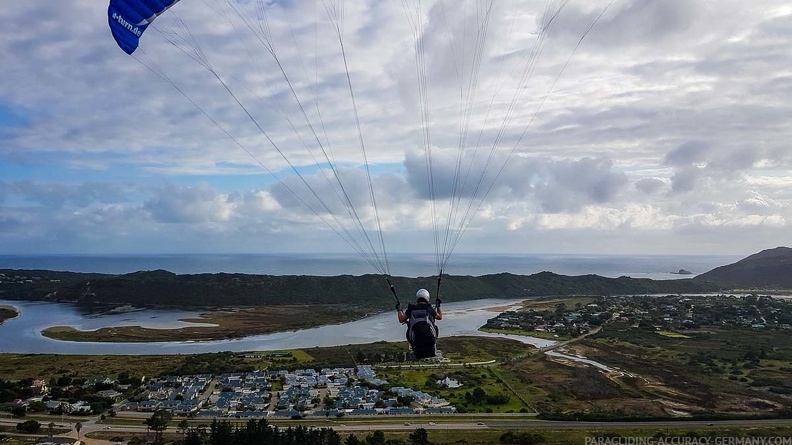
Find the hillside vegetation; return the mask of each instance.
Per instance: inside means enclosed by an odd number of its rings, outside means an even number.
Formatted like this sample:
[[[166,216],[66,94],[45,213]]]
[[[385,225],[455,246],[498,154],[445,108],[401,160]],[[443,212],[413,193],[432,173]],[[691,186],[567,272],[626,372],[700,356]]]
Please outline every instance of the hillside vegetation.
[[[788,289],[792,288],[792,248],[784,247],[764,250],[758,253],[745,258],[733,264],[722,266],[700,275],[693,279],[699,282],[718,282],[732,287],[749,288],[783,288]]]
[[[11,299],[66,301],[89,305],[109,304],[113,305],[202,307],[213,306],[246,306],[299,304],[342,304],[373,308],[391,306],[394,301],[383,276],[375,275],[322,277],[318,276],[280,276],[218,273],[214,274],[179,275],[164,270],[146,271],[120,275],[87,274],[39,271],[0,270],[5,275],[25,278],[17,282],[0,284],[0,298]],[[624,277],[608,278],[595,275],[568,276],[547,272],[531,275],[499,274],[479,276],[444,276],[441,293],[445,302],[483,298],[517,298],[552,295],[603,295],[620,294],[713,292],[721,289],[717,284],[690,280],[668,280],[662,281]],[[411,301],[414,290],[423,287],[434,293],[437,278],[427,277],[411,278],[393,277],[392,281],[404,301]]]
[[[0,269],[0,299],[48,300],[76,302],[86,306],[107,304],[114,305],[202,307],[280,305],[297,304],[342,304],[367,309],[381,308],[393,305],[394,299],[381,275],[342,276],[268,275],[234,274],[227,273],[179,275],[164,270],[142,271],[119,275]],[[548,272],[526,275],[504,273],[479,276],[444,276],[441,296],[446,302],[484,298],[520,298],[561,295],[606,295],[700,293],[726,291],[738,288],[792,288],[792,248],[779,247],[760,252],[730,265],[722,266],[691,279],[671,280],[636,279],[628,277],[610,278],[595,275],[567,276]],[[411,302],[414,289],[427,288],[434,294],[436,277],[393,277],[392,281],[402,300]]]

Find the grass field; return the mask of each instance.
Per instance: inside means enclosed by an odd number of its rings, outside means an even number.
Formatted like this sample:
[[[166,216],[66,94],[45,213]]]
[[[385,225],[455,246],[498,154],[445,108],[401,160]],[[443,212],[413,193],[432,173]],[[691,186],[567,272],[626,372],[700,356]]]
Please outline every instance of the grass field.
[[[657,331],[637,328],[621,323],[612,323],[595,335],[584,340],[580,344],[587,356],[612,366],[650,378],[651,382],[635,383],[647,397],[670,397],[677,402],[709,411],[756,413],[791,405],[786,395],[792,393],[792,340],[787,332],[736,327],[709,328],[685,333],[686,338],[658,335]]]
[[[672,338],[683,339],[690,338],[690,336],[673,331],[657,331],[657,334],[665,337]]]
[[[523,301],[522,306],[524,310],[532,309],[537,311],[548,310],[555,310],[559,304],[563,304],[568,308],[573,308],[578,305],[585,306],[594,301],[594,298],[582,296],[571,296],[569,297],[554,297],[531,299]]]
[[[115,376],[123,372],[137,376],[157,376],[171,373],[178,374],[236,371],[250,369],[295,369],[301,367],[352,367],[358,364],[378,364],[378,362],[358,361],[359,354],[364,353],[371,358],[404,353],[408,350],[407,342],[379,342],[368,345],[354,345],[290,350],[281,355],[270,351],[246,354],[242,353],[224,353],[181,355],[144,355],[140,356],[106,355],[10,354],[0,354],[0,375],[4,379],[14,380],[32,377],[48,379],[66,375],[76,378],[84,378],[100,376]],[[443,354],[456,362],[471,362],[499,360],[530,351],[524,344],[512,340],[474,337],[454,337],[442,339]]]

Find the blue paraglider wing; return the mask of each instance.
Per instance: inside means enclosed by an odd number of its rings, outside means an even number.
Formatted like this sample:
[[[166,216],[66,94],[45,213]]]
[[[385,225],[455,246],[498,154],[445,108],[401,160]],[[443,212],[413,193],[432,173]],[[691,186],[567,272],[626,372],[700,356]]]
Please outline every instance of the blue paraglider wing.
[[[108,18],[111,31],[119,47],[128,54],[132,54],[137,49],[140,38],[150,23],[158,16],[180,0],[111,0],[108,9]]]

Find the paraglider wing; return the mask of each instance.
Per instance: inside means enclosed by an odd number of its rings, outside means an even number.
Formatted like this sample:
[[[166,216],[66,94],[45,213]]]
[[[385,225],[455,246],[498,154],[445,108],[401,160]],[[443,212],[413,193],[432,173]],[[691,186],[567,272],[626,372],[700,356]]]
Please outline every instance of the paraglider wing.
[[[108,20],[111,31],[119,47],[128,54],[132,54],[137,49],[140,38],[150,23],[158,16],[180,0],[111,0],[108,9]]]

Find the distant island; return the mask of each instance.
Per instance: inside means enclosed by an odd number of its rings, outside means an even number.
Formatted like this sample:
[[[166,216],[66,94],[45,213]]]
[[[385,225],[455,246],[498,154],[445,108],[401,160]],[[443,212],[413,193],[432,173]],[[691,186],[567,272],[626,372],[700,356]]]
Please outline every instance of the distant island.
[[[679,269],[679,271],[675,272],[671,272],[669,273],[680,275],[691,275],[694,273],[684,269]]]

